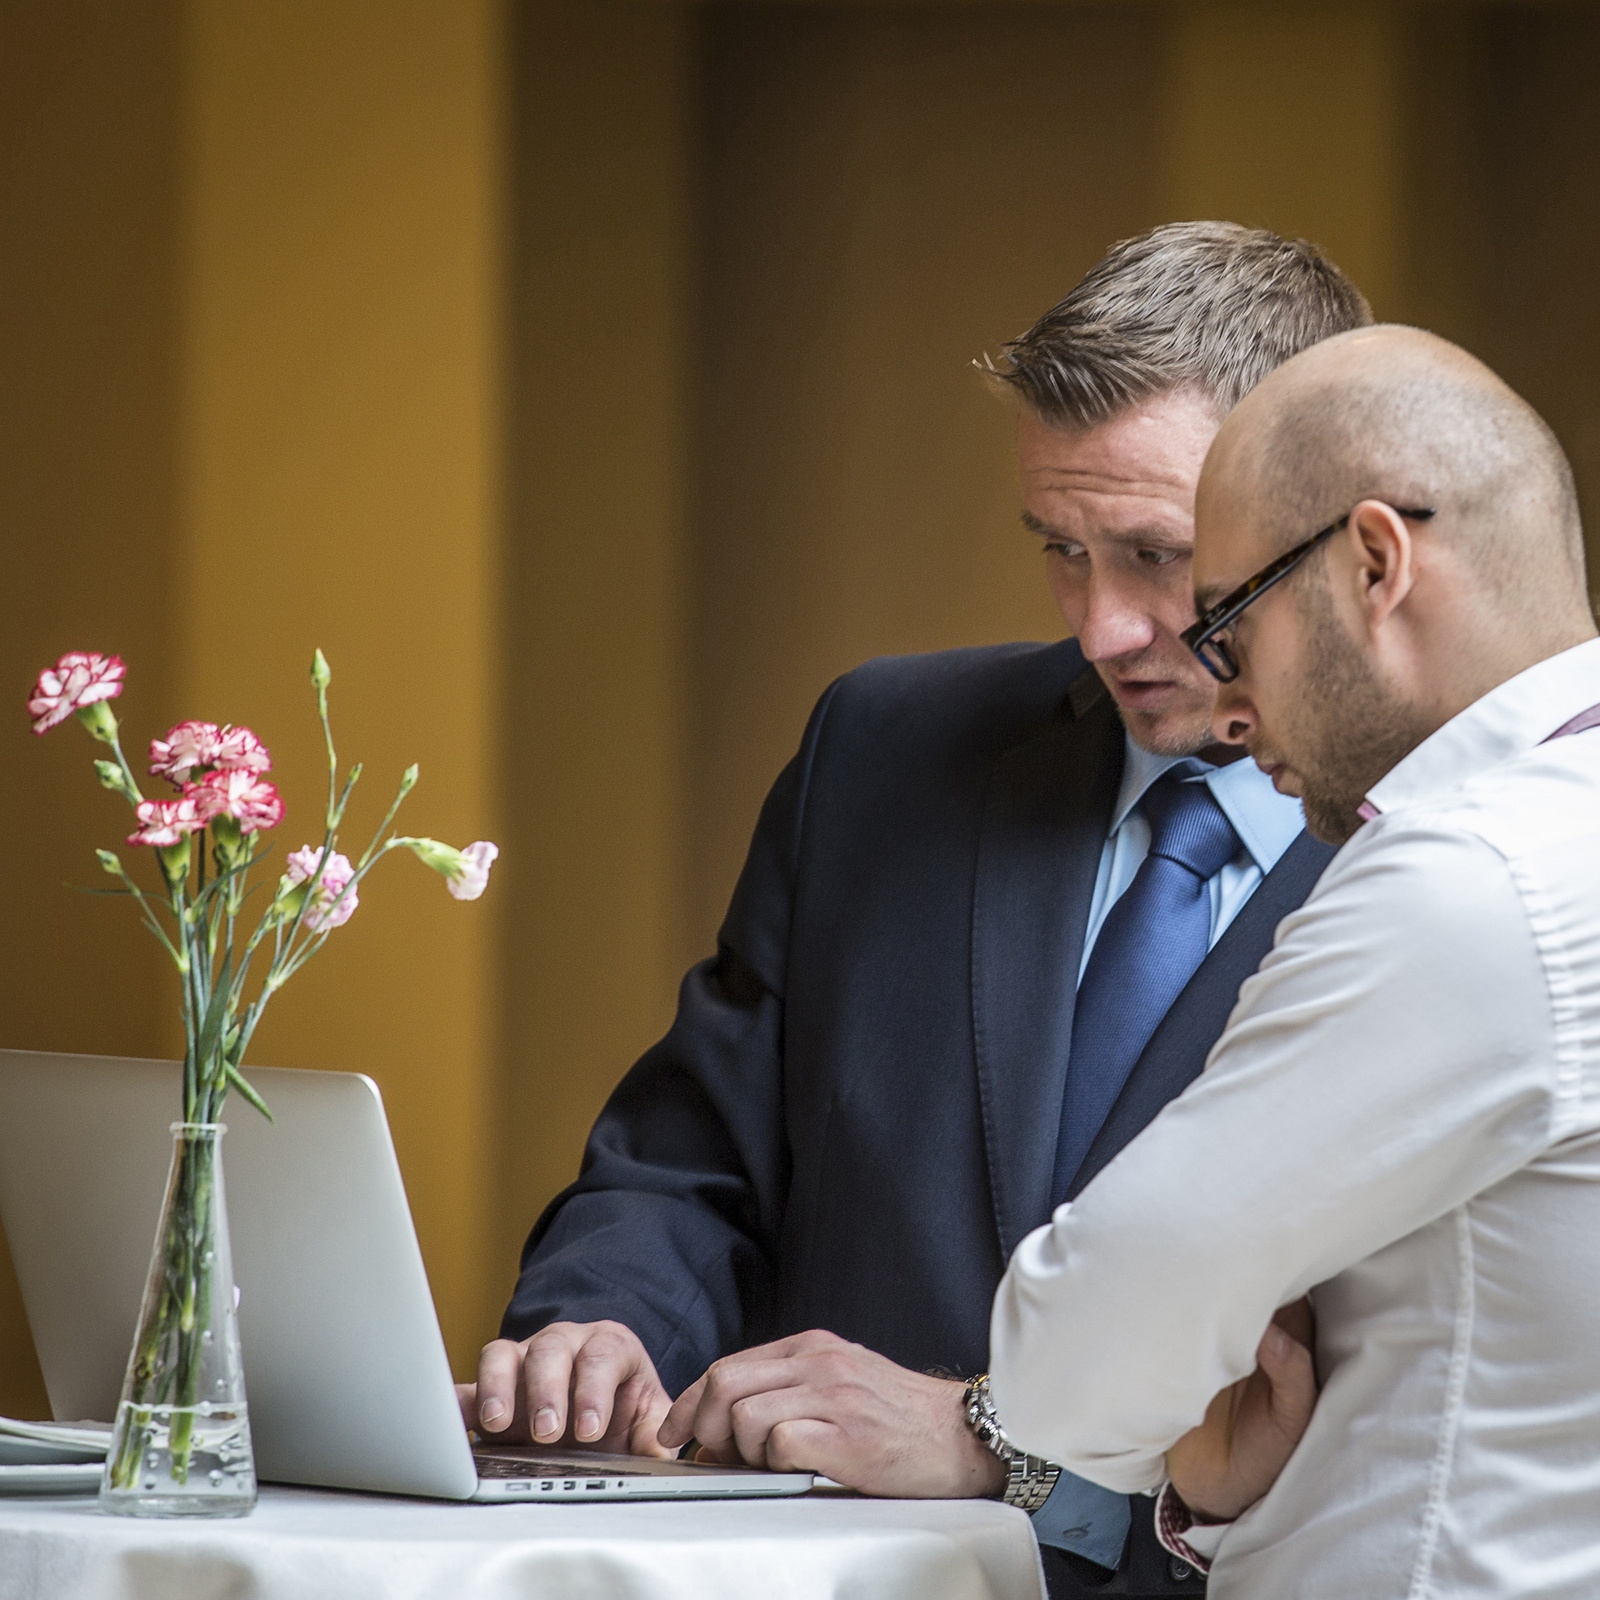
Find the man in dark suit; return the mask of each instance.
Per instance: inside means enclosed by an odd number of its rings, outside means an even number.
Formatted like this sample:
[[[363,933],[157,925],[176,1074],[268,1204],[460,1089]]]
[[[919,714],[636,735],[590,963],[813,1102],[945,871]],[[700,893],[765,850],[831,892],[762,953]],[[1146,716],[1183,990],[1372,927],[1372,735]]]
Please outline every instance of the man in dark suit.
[[[1041,539],[1048,578],[1072,637],[1057,645],[1018,645],[869,663],[831,686],[766,802],[714,956],[688,973],[673,1028],[623,1079],[594,1127],[579,1178],[538,1220],[502,1330],[463,1395],[464,1416],[486,1436],[659,1453],[694,1438],[723,1457],[822,1472],[873,1494],[1000,1495],[1034,1513],[1053,1595],[1188,1593],[1200,1582],[1155,1543],[1148,1508],[1011,1453],[983,1388],[991,1300],[1013,1246],[1085,1185],[1200,1069],[1239,991],[1331,855],[1258,770],[1210,746],[1214,686],[1177,638],[1193,617],[1189,570],[1195,480],[1222,416],[1266,372],[1313,342],[1371,319],[1360,293],[1310,246],[1224,224],[1179,224],[1122,245],[1008,350],[996,379],[1017,397],[1024,523]]]

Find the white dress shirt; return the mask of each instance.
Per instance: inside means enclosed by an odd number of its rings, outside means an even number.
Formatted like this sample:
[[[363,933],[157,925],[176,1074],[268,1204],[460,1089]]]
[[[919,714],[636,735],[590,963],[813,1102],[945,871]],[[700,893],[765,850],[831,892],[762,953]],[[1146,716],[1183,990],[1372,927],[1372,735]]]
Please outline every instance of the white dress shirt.
[[[1600,730],[1542,742],[1600,699],[1600,640],[1544,661],[1485,696],[1422,743],[1368,794],[1375,815],[1342,850],[1250,980],[1202,1075],[1072,1202],[1019,1246],[996,1298],[991,1333],[993,1398],[1017,1444],[1124,1493],[1160,1484],[1165,1449],[1200,1420],[1213,1394],[1253,1370],[1255,1348],[1274,1309],[1313,1289],[1322,1392],[1311,1426],[1275,1487],[1223,1537],[1211,1578],[1213,1600],[1600,1597]]]
[[[1267,776],[1247,758],[1217,768],[1192,757],[1155,755],[1125,737],[1126,754],[1119,791],[1097,872],[1078,975],[1080,981],[1107,913],[1129,886],[1148,853],[1152,831],[1138,805],[1153,782],[1180,765],[1205,782],[1242,841],[1241,851],[1207,882],[1212,912],[1208,948],[1212,947],[1305,826],[1300,801],[1279,794]]]

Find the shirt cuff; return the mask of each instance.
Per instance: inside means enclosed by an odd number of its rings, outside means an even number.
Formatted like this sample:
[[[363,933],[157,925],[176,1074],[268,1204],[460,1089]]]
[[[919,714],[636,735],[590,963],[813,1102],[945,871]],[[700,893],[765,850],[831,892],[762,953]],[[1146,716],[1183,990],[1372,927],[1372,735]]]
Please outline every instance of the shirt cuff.
[[[1196,1521],[1194,1514],[1179,1496],[1170,1481],[1163,1485],[1155,1506],[1155,1529],[1158,1540],[1163,1547],[1204,1574],[1209,1572],[1224,1536],[1232,1526],[1232,1522],[1204,1523]]]
[[[1119,1568],[1131,1522],[1130,1498],[1101,1487],[1062,1469],[1048,1500],[1031,1515],[1037,1542],[1065,1550],[1107,1569]]]

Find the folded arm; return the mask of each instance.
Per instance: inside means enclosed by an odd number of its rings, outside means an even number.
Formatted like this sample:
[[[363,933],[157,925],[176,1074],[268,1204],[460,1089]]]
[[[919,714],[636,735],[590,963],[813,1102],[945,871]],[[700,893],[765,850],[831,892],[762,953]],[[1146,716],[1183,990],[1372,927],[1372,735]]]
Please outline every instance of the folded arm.
[[[1532,1158],[1552,1137],[1554,1055],[1545,977],[1516,889],[1501,858],[1476,839],[1389,826],[1381,842],[1337,859],[1307,905],[1282,923],[1274,950],[1242,990],[1239,1004],[1203,1075],[1078,1197],[1019,1246],[996,1298],[992,1326],[994,1398],[1020,1443],[1094,1481],[1130,1493],[1162,1482],[1165,1452],[1202,1420],[1213,1398],[1254,1370],[1258,1345],[1277,1308],[1454,1207]]]

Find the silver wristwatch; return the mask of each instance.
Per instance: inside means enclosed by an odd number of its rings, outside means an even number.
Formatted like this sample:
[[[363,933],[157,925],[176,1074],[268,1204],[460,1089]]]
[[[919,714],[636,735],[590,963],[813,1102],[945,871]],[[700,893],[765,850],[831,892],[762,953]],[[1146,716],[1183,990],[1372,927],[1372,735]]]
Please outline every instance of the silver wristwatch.
[[[980,1374],[969,1382],[965,1391],[965,1415],[968,1424],[981,1443],[1008,1466],[1008,1478],[1002,1497],[1004,1502],[1031,1514],[1042,1507],[1053,1490],[1062,1470],[1059,1465],[1017,1450],[1006,1437],[993,1403],[987,1374]]]

